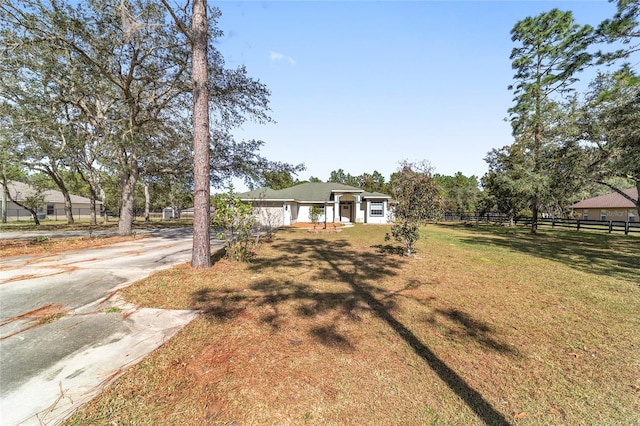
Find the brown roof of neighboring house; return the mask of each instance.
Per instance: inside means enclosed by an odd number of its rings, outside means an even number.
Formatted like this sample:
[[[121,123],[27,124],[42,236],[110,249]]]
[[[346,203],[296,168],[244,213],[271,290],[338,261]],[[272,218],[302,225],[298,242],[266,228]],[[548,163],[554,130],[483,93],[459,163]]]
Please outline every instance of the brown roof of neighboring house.
[[[618,193],[616,191],[608,194],[584,200],[572,205],[571,208],[576,209],[582,209],[599,208],[603,209],[620,208],[635,208],[635,204]],[[631,188],[622,192],[637,200],[638,198],[638,192],[636,188]]]

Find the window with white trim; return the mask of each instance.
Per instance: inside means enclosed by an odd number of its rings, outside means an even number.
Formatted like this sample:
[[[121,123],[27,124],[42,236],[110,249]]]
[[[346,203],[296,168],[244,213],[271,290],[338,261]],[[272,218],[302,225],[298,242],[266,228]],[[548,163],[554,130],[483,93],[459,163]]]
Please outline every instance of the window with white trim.
[[[384,215],[384,203],[382,202],[370,202],[370,216],[373,217],[383,217]]]
[[[602,221],[606,221],[607,219],[607,211],[605,210],[601,210],[600,213],[600,220]]]
[[[631,209],[628,212],[628,221],[630,222],[634,222],[635,220],[635,211]]]
[[[589,218],[589,211],[585,209],[584,211],[583,209],[583,215],[582,219],[584,220],[588,220]]]

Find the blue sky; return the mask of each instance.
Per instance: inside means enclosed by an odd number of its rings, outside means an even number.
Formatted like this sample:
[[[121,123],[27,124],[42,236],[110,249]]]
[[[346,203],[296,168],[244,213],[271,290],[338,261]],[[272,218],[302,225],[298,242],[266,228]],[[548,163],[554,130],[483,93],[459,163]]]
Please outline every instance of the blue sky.
[[[342,169],[353,175],[378,171],[388,178],[402,160],[429,160],[436,173],[452,175],[459,171],[466,175],[483,176],[488,169],[483,157],[493,148],[512,143],[510,127],[504,120],[513,97],[506,87],[512,82],[510,30],[518,20],[552,9],[573,10],[577,23],[595,25],[614,14],[615,5],[603,1],[322,1],[241,2],[225,1],[213,3],[223,12],[218,24],[224,35],[217,43],[229,66],[246,65],[249,75],[262,81],[271,89],[271,114],[276,124],[261,125],[247,124],[235,132],[238,138],[255,138],[267,142],[261,153],[272,160],[306,164],[307,169],[297,176],[303,180],[313,176],[326,180],[332,170]]]

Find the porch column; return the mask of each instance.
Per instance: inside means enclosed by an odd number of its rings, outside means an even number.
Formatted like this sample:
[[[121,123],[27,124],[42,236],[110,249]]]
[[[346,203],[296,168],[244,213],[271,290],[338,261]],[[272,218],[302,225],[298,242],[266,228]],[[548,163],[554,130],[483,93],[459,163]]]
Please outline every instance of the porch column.
[[[291,216],[290,206],[285,202],[287,201],[283,202],[283,226],[287,226],[291,225]]]
[[[357,194],[359,195],[355,195],[355,201],[354,206],[355,210],[354,215],[356,224],[357,223],[364,223],[365,221],[365,217],[363,213],[360,208],[361,206],[361,195]]]
[[[333,223],[340,222],[340,220],[341,214],[339,200],[341,196],[340,194],[335,194],[334,199],[334,206]]]

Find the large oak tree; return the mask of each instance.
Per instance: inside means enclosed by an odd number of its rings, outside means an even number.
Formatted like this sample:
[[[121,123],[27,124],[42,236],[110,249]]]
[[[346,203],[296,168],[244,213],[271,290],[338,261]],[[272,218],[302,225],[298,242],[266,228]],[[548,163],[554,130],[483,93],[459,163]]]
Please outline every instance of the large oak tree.
[[[120,234],[129,234],[132,229],[136,185],[142,178],[149,187],[165,175],[194,180],[194,174],[174,165],[189,164],[193,150],[183,148],[193,141],[192,115],[191,24],[192,12],[188,3],[171,10],[166,2],[154,0],[91,0],[79,4],[55,0],[26,0],[18,3],[1,2],[0,8],[4,58],[11,58],[18,53],[22,54],[19,71],[49,83],[50,69],[38,59],[62,52],[71,59],[59,62],[60,72],[56,72],[61,90],[56,91],[55,117],[65,117],[66,140],[74,150],[62,156],[63,165],[69,169],[79,168],[97,194],[102,192],[100,176],[116,175],[119,188]],[[210,92],[198,99],[208,101],[208,116],[211,126],[207,126],[210,158],[200,151],[195,158],[211,165],[211,173],[198,173],[207,177],[211,185],[221,187],[233,176],[255,182],[265,171],[298,170],[297,166],[269,161],[257,153],[263,141],[235,141],[229,131],[249,119],[260,122],[269,122],[269,90],[260,81],[250,78],[243,66],[229,70],[214,43],[221,34],[216,27],[217,9],[203,5],[209,18],[205,24],[209,37],[202,40],[205,47],[206,85]],[[13,101],[1,95],[3,106],[30,111],[34,103]],[[11,78],[15,70],[3,68],[1,78]],[[60,119],[51,117],[50,122],[60,123]],[[49,134],[57,134],[55,129],[48,128]]]

